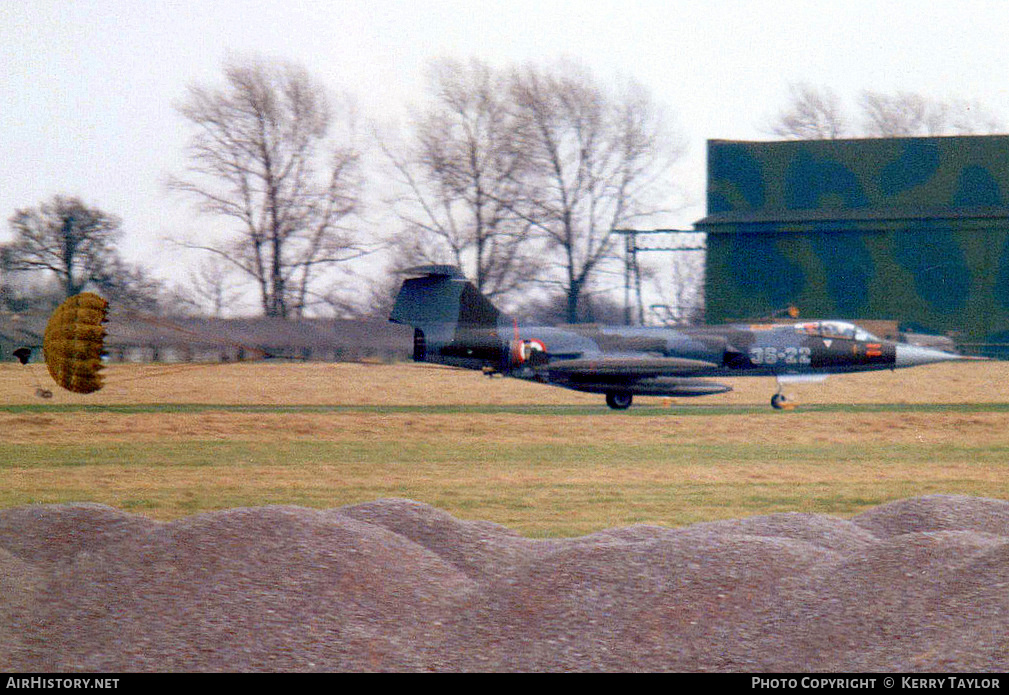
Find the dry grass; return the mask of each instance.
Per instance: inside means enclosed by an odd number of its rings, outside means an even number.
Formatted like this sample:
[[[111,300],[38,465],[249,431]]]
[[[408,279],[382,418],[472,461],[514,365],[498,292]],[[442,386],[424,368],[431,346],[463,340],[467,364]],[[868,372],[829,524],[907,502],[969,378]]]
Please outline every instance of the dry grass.
[[[534,535],[567,535],[636,522],[671,524],[789,510],[850,514],[888,500],[941,491],[1009,498],[1002,470],[1009,447],[1009,411],[1001,407],[939,411],[897,409],[775,412],[766,403],[775,386],[772,379],[735,379],[733,393],[675,403],[699,408],[666,410],[664,399],[639,399],[646,407],[624,413],[610,412],[597,396],[426,365],[241,364],[206,366],[112,366],[103,391],[86,397],[59,391],[50,402],[35,399],[33,381],[19,365],[2,365],[0,379],[0,505],[81,500],[102,502],[162,519],[227,507],[281,502],[326,507],[391,496],[409,497],[438,506],[464,518],[490,519]],[[827,383],[790,389],[804,403],[872,404],[1001,403],[1009,365],[998,362],[832,377]],[[160,404],[152,413],[136,409],[138,404]]]

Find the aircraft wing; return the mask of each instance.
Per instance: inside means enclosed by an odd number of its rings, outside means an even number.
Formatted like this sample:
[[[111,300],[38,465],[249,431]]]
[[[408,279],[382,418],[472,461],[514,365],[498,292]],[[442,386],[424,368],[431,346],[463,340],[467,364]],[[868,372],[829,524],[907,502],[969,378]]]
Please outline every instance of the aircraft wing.
[[[711,369],[717,369],[718,365],[705,361],[671,357],[603,356],[596,358],[583,358],[559,360],[552,360],[547,367],[551,373],[572,377],[622,377],[632,380],[652,377],[677,376],[684,376]]]
[[[547,367],[551,382],[557,385],[584,392],[604,393],[611,397],[614,392],[629,395],[678,396],[697,396],[728,392],[731,387],[690,376],[696,373],[718,368],[716,364],[705,361],[671,357],[621,356],[603,356],[596,358],[580,358],[550,361]]]

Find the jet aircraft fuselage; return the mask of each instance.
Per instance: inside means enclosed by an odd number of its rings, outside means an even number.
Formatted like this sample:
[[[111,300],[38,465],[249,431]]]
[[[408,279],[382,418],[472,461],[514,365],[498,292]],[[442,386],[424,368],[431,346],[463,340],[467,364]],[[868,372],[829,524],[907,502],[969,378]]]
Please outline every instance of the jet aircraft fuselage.
[[[415,327],[414,359],[503,374],[580,391],[605,394],[608,405],[619,409],[629,407],[634,395],[669,396],[698,396],[726,392],[732,387],[703,379],[707,377],[747,376],[775,376],[779,382],[823,377],[827,374],[897,368],[967,358],[939,350],[882,340],[854,324],[842,321],[807,321],[789,324],[754,323],[676,328],[581,325],[546,327],[519,325],[500,312],[453,267],[429,266],[412,271],[420,276],[404,281],[390,319]],[[780,407],[783,399],[779,389],[771,404]]]

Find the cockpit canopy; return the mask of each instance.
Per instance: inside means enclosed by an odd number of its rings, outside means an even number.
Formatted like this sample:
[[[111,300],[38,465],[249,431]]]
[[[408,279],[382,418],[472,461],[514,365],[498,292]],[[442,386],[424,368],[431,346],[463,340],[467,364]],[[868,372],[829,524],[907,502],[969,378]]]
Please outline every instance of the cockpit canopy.
[[[880,339],[867,331],[851,323],[842,321],[817,321],[797,323],[793,326],[797,333],[830,339],[845,339],[863,341],[879,341]]]

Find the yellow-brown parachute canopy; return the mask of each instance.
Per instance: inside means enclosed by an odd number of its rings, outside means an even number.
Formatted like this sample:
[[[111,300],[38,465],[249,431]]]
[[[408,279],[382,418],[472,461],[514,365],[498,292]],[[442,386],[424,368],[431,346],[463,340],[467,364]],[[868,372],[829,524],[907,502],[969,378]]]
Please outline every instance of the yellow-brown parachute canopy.
[[[102,386],[102,378],[99,373],[103,366],[101,359],[106,331],[102,325],[106,319],[108,302],[96,294],[85,292],[69,298],[58,307],[51,316],[44,333],[43,348],[44,358],[51,376],[62,387],[73,392],[85,394],[99,390]]]

